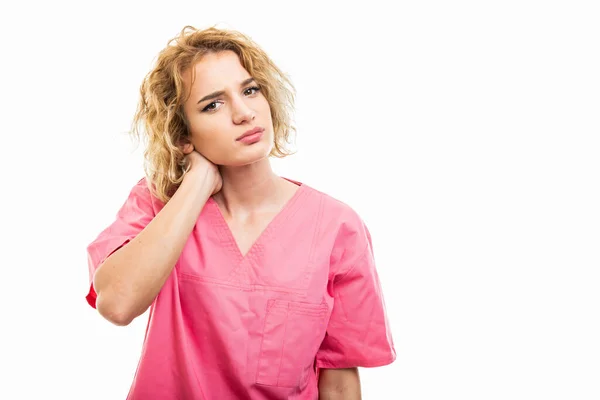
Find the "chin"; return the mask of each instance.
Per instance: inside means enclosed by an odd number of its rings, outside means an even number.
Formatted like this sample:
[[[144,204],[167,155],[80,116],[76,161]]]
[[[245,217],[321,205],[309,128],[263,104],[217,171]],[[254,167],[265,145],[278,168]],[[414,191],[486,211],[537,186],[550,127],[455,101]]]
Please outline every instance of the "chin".
[[[252,145],[246,146],[240,149],[236,149],[235,153],[234,158],[230,158],[221,164],[227,166],[242,166],[252,164],[268,158],[272,148],[272,145],[268,145],[268,143],[259,142]]]

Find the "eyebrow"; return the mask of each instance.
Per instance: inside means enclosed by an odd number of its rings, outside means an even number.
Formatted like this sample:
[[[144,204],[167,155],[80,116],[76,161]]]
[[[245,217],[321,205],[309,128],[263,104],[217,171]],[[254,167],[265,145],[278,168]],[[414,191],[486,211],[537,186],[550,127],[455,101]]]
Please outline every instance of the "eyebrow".
[[[200,99],[197,103],[198,104],[204,101],[218,97],[226,93],[224,92],[226,91],[216,91]],[[247,79],[240,83],[240,87],[246,85],[255,80],[253,77]]]

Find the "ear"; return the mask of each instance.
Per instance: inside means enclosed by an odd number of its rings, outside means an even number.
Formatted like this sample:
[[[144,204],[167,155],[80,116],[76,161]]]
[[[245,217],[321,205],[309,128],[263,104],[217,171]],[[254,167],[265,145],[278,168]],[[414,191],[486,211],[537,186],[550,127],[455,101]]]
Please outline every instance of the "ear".
[[[183,153],[187,155],[191,153],[194,149],[194,148],[193,144],[189,143],[187,143],[183,145],[182,148]]]

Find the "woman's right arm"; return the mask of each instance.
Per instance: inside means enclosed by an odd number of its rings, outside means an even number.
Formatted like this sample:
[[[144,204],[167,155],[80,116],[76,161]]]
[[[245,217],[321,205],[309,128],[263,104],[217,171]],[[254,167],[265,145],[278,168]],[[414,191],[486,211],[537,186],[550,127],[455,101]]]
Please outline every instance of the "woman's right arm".
[[[188,172],[174,195],[138,235],[111,255],[98,267],[93,279],[94,288],[97,294],[96,307],[101,315],[114,324],[122,326],[127,325],[135,318],[145,312],[152,303],[165,283],[178,259],[203,207],[210,196],[221,187],[217,167],[211,168],[203,168],[193,169]]]

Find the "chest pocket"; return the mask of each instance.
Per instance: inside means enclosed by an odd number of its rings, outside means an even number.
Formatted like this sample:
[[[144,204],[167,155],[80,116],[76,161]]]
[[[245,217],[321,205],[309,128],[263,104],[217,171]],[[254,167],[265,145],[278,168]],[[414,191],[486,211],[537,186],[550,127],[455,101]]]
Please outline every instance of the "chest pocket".
[[[256,380],[257,384],[282,387],[295,387],[300,385],[306,380],[313,365],[314,358],[325,335],[328,310],[327,304],[314,304],[272,299],[267,303],[267,310],[262,333],[262,340],[258,360]]]

